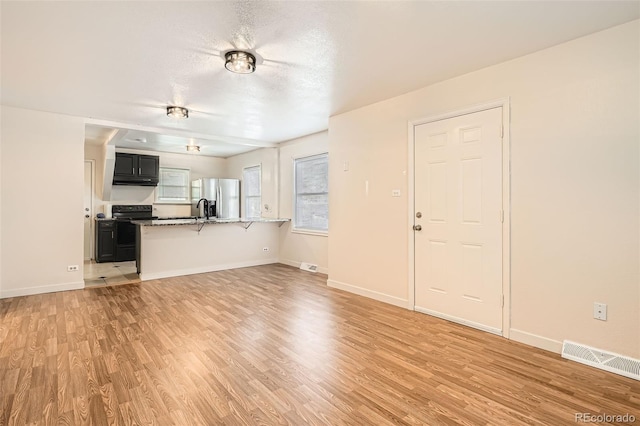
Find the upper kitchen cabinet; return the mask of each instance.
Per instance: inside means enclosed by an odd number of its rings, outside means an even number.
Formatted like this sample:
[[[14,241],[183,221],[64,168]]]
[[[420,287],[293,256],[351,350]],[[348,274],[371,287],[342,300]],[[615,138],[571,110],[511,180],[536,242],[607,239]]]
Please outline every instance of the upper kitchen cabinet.
[[[159,156],[144,155],[125,153],[116,153],[113,182],[114,185],[132,185],[155,186],[159,183]]]

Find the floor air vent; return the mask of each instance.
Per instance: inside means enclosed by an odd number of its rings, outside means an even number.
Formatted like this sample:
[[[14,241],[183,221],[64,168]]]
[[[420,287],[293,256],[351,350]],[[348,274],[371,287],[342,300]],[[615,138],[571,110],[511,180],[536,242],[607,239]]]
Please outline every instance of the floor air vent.
[[[562,357],[597,368],[624,376],[640,381],[640,360],[638,360],[613,353],[599,350],[588,346],[568,341],[564,341],[562,351]]]
[[[300,269],[303,270],[311,272],[317,272],[318,266],[315,264],[308,263],[302,262],[300,265]]]

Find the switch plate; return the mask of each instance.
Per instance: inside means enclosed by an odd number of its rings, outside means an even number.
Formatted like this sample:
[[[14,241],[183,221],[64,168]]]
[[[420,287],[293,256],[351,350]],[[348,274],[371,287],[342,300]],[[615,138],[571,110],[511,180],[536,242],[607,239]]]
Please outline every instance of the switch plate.
[[[606,321],[607,319],[607,305],[603,303],[594,302],[594,310],[593,317],[596,319]]]
[[[69,272],[79,271],[79,266],[77,265],[68,265],[67,270]]]
[[[349,169],[349,163],[348,161],[344,161],[343,164],[343,171],[348,171]]]

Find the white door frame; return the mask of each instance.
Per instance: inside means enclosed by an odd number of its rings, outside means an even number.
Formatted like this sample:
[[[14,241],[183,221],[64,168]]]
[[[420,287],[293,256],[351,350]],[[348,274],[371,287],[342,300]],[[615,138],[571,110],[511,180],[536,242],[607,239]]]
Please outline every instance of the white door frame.
[[[443,120],[495,108],[502,107],[503,134],[502,157],[502,209],[504,213],[504,218],[502,226],[502,281],[503,291],[502,336],[509,339],[511,302],[510,257],[510,98],[507,97],[460,109],[409,121],[408,126],[408,215],[408,255],[409,259],[408,266],[408,301],[409,309],[415,310],[415,231],[411,228],[415,222],[415,193],[415,135],[414,128],[419,125]]]
[[[91,167],[91,211],[89,212],[91,216],[90,218],[90,232],[89,239],[90,253],[89,260],[94,259],[95,251],[95,224],[93,220],[95,209],[95,204],[96,182],[95,160],[91,159],[85,159],[84,162],[86,163],[90,163]]]

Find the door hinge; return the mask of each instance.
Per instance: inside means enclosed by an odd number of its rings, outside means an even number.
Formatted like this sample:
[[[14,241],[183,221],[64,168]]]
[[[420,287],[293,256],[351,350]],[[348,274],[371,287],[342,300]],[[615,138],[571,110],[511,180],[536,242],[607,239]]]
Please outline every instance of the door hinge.
[[[504,136],[504,127],[505,126],[501,125],[500,130],[500,134],[501,140]]]
[[[501,210],[500,215],[501,224],[502,223],[504,223],[504,210]]]
[[[501,298],[501,307],[504,307],[504,295],[502,295]]]

